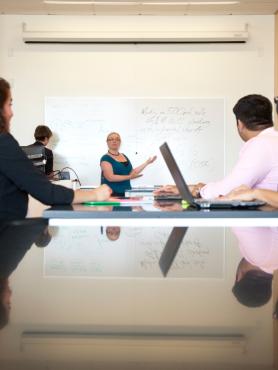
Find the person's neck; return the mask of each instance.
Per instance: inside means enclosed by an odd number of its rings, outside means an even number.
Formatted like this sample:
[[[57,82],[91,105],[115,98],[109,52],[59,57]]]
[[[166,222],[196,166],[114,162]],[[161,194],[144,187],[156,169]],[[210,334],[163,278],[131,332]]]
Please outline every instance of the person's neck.
[[[237,281],[239,281],[250,271],[255,271],[253,270],[259,271],[263,271],[260,268],[260,267],[254,265],[249,262],[248,262],[244,257],[242,261],[241,261],[239,270],[237,274]]]
[[[120,154],[118,150],[109,149],[108,152],[110,154],[114,156],[118,156]]]
[[[245,138],[244,142],[245,141],[246,142],[251,139],[257,136],[263,131],[265,130],[260,130],[256,131],[246,130],[245,135],[244,134]]]
[[[263,131],[265,130],[260,130],[258,131],[250,131],[249,136],[250,139],[255,137],[259,135],[262,131]]]
[[[35,140],[38,142],[45,146],[46,146],[46,144],[44,140]]]

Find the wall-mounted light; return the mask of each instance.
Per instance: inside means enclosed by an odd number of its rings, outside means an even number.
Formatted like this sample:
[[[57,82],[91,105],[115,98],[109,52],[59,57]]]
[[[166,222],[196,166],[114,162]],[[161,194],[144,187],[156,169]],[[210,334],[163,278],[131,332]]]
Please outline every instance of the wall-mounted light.
[[[110,5],[108,6],[115,5],[150,5],[154,6],[156,5],[163,6],[165,5],[170,6],[191,5],[189,6],[196,5],[234,5],[239,3],[239,1],[194,1],[196,2],[190,1],[174,1],[176,2],[164,1],[166,2],[160,1],[155,2],[153,1],[148,2],[146,1],[76,1],[64,0],[66,1],[60,0],[44,0],[44,4],[61,5]]]
[[[43,1],[45,4],[60,5],[138,5],[138,2],[134,1],[114,1],[116,2],[110,1],[76,1],[64,0],[66,1],[60,0],[45,0]]]
[[[239,3],[239,1],[205,1],[187,2],[182,1],[180,2],[171,2],[167,1],[163,2],[159,1],[160,2],[155,2],[151,1],[153,2],[143,2],[140,4],[147,5],[169,5],[167,6],[174,5],[216,5],[234,5]]]

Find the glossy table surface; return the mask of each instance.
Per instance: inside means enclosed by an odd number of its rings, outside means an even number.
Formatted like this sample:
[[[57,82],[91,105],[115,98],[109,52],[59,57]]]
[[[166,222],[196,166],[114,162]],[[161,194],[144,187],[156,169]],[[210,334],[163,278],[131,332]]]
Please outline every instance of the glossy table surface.
[[[273,316],[277,298],[276,271],[278,267],[278,227],[226,227],[116,226],[94,226],[85,224],[58,226],[49,226],[47,219],[29,219],[0,225],[0,279],[1,283],[0,334],[0,370],[21,369],[190,369],[208,370],[246,369],[270,370],[275,360],[277,337],[277,326]]]

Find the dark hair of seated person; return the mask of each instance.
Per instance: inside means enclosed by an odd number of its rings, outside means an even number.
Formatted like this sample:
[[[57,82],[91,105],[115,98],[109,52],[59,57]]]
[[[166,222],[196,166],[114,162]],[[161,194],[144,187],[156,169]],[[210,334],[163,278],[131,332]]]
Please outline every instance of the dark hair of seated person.
[[[8,324],[9,320],[9,311],[4,305],[3,298],[4,300],[4,294],[6,289],[7,283],[7,278],[0,278],[0,330],[2,329]]]
[[[53,134],[51,130],[48,126],[42,125],[40,125],[36,127],[34,134],[35,139],[38,141],[42,141],[46,138],[50,139],[50,138]]]
[[[272,114],[273,110],[272,105],[269,99],[261,95],[253,94],[252,95],[248,95],[240,99],[236,104],[233,109],[236,119],[241,121],[245,126],[248,130],[255,131],[260,131],[268,128],[273,126],[273,119]]]
[[[273,275],[272,275],[261,270],[249,270],[240,281],[236,281],[232,289],[233,294],[242,305],[249,307],[259,307],[265,304],[270,300],[272,293],[272,281]]]

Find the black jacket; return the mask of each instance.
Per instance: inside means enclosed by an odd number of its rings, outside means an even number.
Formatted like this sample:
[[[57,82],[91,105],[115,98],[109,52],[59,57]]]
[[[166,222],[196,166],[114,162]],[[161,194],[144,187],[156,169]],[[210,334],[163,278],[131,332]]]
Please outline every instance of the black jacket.
[[[52,184],[43,173],[36,169],[20,147],[18,143],[11,134],[4,133],[0,133],[0,219],[16,219],[26,217],[28,202],[28,194],[45,204],[49,205],[62,204],[71,204],[74,194],[73,190],[57,185]]]
[[[48,149],[49,148],[44,147],[46,159],[45,170],[46,175],[48,175],[52,173],[53,171],[53,154],[52,150]],[[31,145],[37,146],[44,146],[40,141],[37,141]]]

